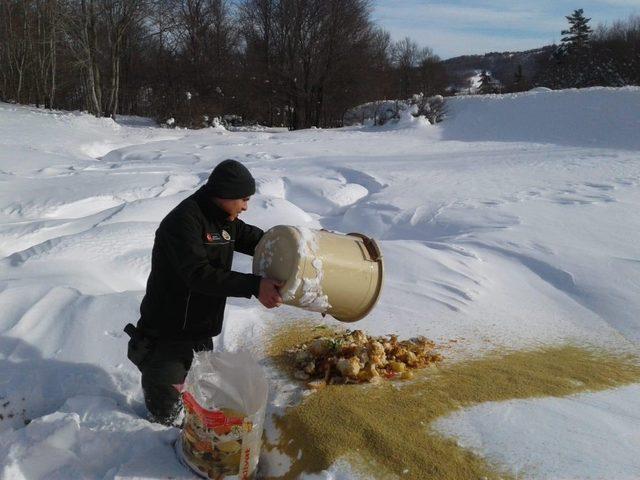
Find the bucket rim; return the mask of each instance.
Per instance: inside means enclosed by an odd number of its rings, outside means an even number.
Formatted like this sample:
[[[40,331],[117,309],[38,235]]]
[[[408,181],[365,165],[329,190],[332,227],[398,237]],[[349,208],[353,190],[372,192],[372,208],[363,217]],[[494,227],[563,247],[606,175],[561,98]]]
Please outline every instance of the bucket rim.
[[[370,242],[375,249],[377,258],[371,261],[379,265],[378,280],[374,294],[368,306],[363,311],[361,314],[352,317],[336,316],[328,312],[332,317],[341,322],[350,323],[358,321],[366,317],[376,306],[382,293],[384,282],[384,256],[376,240],[359,233],[350,233],[346,235],[362,238],[363,242]],[[372,257],[375,255],[367,248]]]

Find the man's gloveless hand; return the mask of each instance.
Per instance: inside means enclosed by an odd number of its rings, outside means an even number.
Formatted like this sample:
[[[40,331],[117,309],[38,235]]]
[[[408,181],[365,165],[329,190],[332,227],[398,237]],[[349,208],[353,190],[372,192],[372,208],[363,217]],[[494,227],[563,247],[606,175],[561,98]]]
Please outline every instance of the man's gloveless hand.
[[[262,305],[269,309],[280,306],[283,302],[283,300],[278,289],[284,285],[284,282],[281,282],[267,278],[263,278],[260,283],[258,300],[262,303]]]

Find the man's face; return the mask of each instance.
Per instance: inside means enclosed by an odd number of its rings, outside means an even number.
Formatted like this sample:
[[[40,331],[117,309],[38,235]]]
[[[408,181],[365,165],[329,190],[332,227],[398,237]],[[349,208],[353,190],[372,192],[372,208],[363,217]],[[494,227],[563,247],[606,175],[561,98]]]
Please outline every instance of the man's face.
[[[229,220],[233,221],[238,217],[240,213],[247,210],[250,197],[245,197],[240,199],[226,199],[216,198],[215,201],[220,208],[226,212],[229,216]]]

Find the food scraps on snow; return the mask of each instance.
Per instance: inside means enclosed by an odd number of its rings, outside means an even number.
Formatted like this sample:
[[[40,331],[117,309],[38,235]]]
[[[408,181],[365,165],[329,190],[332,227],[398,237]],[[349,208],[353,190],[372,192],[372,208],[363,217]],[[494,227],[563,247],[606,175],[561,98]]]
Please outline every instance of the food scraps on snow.
[[[408,379],[413,378],[412,370],[422,368],[441,360],[441,355],[435,351],[435,343],[423,336],[408,340],[399,340],[396,334],[382,337],[368,337],[362,330],[348,331],[333,336],[320,336],[306,343],[300,344],[286,351],[295,368],[294,374],[295,378],[308,381],[310,387],[317,388],[327,384],[362,383],[373,383],[392,378]]]

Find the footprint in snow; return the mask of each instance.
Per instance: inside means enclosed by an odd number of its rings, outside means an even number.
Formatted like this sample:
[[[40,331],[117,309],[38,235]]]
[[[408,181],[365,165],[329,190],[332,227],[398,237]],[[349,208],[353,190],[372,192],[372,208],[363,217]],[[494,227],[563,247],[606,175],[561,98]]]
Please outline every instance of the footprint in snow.
[[[599,190],[610,191],[615,189],[615,187],[611,185],[605,184],[587,182],[584,185],[587,187],[597,189]]]
[[[622,186],[637,186],[638,184],[638,179],[631,177],[621,177],[623,178],[619,178],[615,179],[614,183],[615,183]]]

